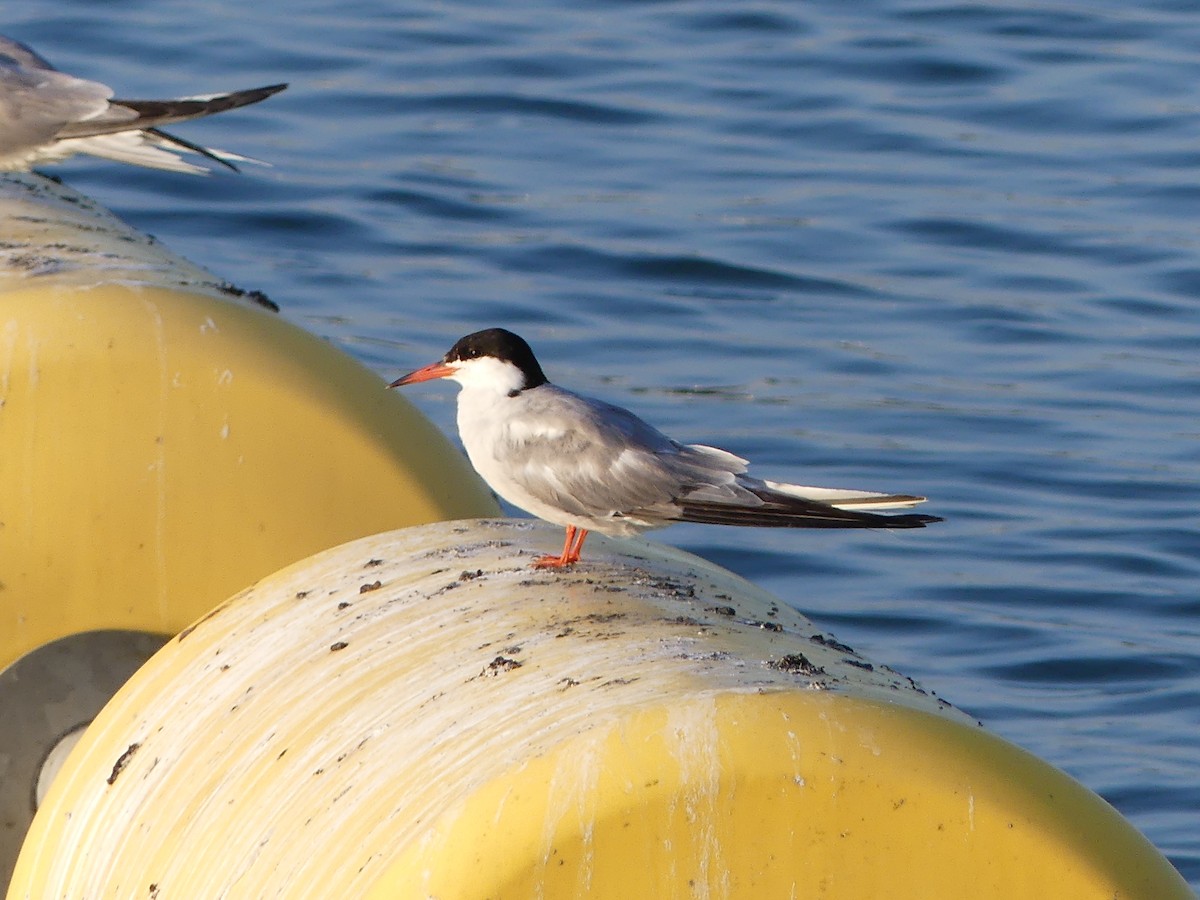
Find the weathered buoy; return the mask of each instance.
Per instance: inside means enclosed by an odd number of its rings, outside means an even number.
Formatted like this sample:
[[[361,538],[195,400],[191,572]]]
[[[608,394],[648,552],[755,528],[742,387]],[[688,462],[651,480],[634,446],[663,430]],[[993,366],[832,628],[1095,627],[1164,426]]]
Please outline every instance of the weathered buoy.
[[[903,676],[864,659],[765,592],[694,556],[640,541],[595,540],[586,562],[566,572],[535,572],[528,564],[562,542],[558,528],[513,520],[442,523],[365,538],[317,555],[264,579],[181,632],[126,684],[88,730],[53,786],[22,851],[8,898],[376,898],[763,897],[1182,898],[1192,896],[1175,870],[1107,804],[1068,777],[986,731]]]
[[[45,777],[61,756],[52,752],[88,722],[126,676],[168,637],[237,590],[295,560],[359,536],[427,521],[496,513],[494,500],[450,443],[405,401],[350,356],[279,317],[264,298],[235,289],[132,230],[81,195],[37,175],[0,177],[0,529],[0,719],[11,724],[0,731],[0,883],[4,884],[37,800],[36,779]],[[44,698],[31,674],[56,672],[59,694]],[[26,701],[36,695],[49,707],[35,715]],[[88,683],[69,685],[65,673],[78,673]]]

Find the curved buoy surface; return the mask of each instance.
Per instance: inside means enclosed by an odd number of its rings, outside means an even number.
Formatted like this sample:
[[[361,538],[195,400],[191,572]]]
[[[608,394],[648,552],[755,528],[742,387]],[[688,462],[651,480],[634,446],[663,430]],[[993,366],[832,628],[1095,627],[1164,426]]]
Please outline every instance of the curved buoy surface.
[[[886,667],[870,663],[765,592],[694,556],[639,541],[596,540],[585,563],[565,572],[535,572],[528,564],[562,542],[558,528],[513,520],[442,523],[365,538],[323,553],[264,579],[180,633],[126,684],[89,729],[54,785],[22,851],[9,898],[195,897],[368,898],[768,897],[1179,898],[1191,896],[1175,870],[1108,805],[1065,775],[981,729],[977,723]]]
[[[406,401],[351,357],[260,305],[222,289],[221,283],[60,185],[31,175],[0,178],[0,210],[7,225],[0,261],[0,574],[0,667],[68,631],[130,628],[171,634],[235,591],[295,560],[353,538],[404,525],[496,512],[496,504],[454,447]]]

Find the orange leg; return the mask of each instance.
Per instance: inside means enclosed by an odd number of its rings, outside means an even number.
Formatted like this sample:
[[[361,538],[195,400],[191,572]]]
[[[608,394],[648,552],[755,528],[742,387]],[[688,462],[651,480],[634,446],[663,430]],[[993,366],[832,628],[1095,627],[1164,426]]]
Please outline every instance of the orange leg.
[[[582,547],[588,532],[573,525],[567,525],[563,551],[559,556],[547,556],[541,557],[533,563],[533,568],[563,568],[573,564],[579,560]]]
[[[577,538],[572,548],[568,557],[568,563],[573,563],[578,562],[581,556],[581,550],[587,535],[588,531],[584,529],[578,529]]]

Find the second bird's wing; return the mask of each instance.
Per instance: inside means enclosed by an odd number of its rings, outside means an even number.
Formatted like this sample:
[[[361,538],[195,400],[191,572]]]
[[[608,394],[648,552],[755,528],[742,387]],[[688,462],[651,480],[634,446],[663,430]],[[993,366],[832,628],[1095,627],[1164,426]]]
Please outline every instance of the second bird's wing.
[[[0,157],[25,152],[54,141],[63,127],[69,123],[104,115],[108,108],[111,90],[102,84],[73,77],[53,69],[48,63],[26,46],[0,35]],[[120,114],[125,121],[135,118],[137,114],[130,109]]]
[[[207,116],[259,102],[285,89],[286,83],[225,93],[167,100],[111,100],[106,114],[66,124],[59,132],[59,137],[66,139],[113,133],[133,128],[150,130],[161,126]]]

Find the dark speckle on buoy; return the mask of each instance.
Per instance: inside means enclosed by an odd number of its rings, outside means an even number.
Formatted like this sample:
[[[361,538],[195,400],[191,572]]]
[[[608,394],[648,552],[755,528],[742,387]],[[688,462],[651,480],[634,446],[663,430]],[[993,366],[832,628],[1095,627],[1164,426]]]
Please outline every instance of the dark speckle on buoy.
[[[854,653],[852,648],[826,635],[818,633],[810,636],[810,641],[842,653]]]
[[[634,578],[634,584],[673,594],[676,599],[695,598],[695,587],[669,578],[656,577],[643,573]]]
[[[605,624],[625,618],[627,614],[623,612],[613,612],[609,613],[589,613],[581,618],[588,622],[598,624]]]
[[[515,659],[498,655],[487,665],[485,672],[489,672],[494,675],[504,671],[510,671],[523,665],[520,661]]]
[[[337,652],[342,650],[348,647],[348,643],[344,641],[338,641],[330,645],[330,652]]]
[[[603,682],[599,687],[621,686],[631,684],[639,680],[637,677],[628,678],[620,677]]]
[[[132,742],[116,761],[113,766],[110,774],[105,781],[110,786],[114,784],[117,778],[132,757],[140,747],[140,743]]]
[[[814,664],[801,653],[790,653],[776,660],[767,661],[767,667],[809,677],[825,674],[824,669]]]
[[[274,312],[279,312],[279,306],[260,290],[246,290],[227,282],[222,282],[216,285],[217,289],[228,296],[246,299],[257,305]]]
[[[364,568],[371,568],[376,567],[382,565],[384,561],[381,559],[375,558],[371,558],[364,564]]]
[[[359,593],[362,594],[377,590],[381,588],[382,584],[380,580],[377,580],[373,582],[362,584],[359,589]]]
[[[224,610],[228,604],[228,601],[212,609],[200,619],[183,629],[176,637],[176,642],[181,642],[195,630],[196,628],[210,620]]]

